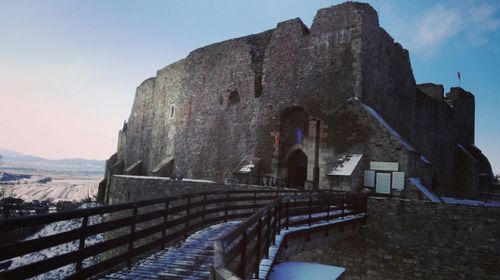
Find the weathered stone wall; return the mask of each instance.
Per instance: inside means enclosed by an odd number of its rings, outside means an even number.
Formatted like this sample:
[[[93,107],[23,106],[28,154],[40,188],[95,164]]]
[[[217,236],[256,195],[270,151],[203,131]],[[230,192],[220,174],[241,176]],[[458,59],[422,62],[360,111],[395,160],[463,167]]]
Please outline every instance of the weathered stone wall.
[[[452,159],[457,144],[468,145],[474,143],[474,99],[473,95],[459,88],[452,88],[445,98],[442,86],[431,84],[416,85],[411,68],[409,53],[378,25],[378,20],[375,16],[367,17],[363,22],[362,51],[362,76],[363,94],[360,100],[373,108],[404,138],[409,142],[433,164],[432,169],[438,183],[432,186],[437,193],[451,195],[453,191],[454,174],[458,172],[453,169]]]
[[[260,158],[261,172],[275,176],[279,168],[273,162],[274,142],[273,133],[279,133],[280,115],[286,110],[295,106],[303,108],[310,118],[327,119],[357,91],[360,63],[356,62],[360,50],[362,14],[351,16],[352,10],[372,9],[367,5],[346,4],[319,11],[310,30],[298,19],[282,22],[275,29],[262,33],[218,43],[195,50],[186,58],[159,71],[156,78],[149,79],[139,86],[130,118],[127,126],[123,156],[126,167],[141,159],[144,161],[144,174],[149,174],[153,167],[166,158],[175,158],[175,165],[189,177],[215,179],[219,181],[231,176],[231,172],[244,158]],[[334,149],[331,142],[321,148],[323,154]],[[305,134],[304,145],[310,139]]]
[[[346,279],[500,279],[500,209],[496,208],[455,205],[393,199],[368,198],[368,222],[365,228],[361,229],[360,234],[341,243],[296,255],[290,259],[330,264],[346,268]]]
[[[216,183],[207,181],[197,181],[193,182],[187,181],[173,181],[167,178],[140,176],[122,176],[116,175],[111,178],[110,190],[108,199],[110,204],[114,204],[165,197],[203,192],[241,190],[270,190],[266,187],[249,185]]]
[[[257,163],[258,175],[281,177],[286,178],[288,174],[288,158],[297,149],[307,155],[307,184],[316,179],[313,173],[319,171],[318,185],[322,188],[332,188],[332,180],[325,174],[335,165],[338,158],[344,153],[363,153],[363,167],[370,161],[398,161],[407,177],[419,177],[429,187],[433,175],[439,183],[435,190],[441,194],[450,193],[454,170],[451,161],[457,143],[472,144],[474,140],[474,100],[472,95],[460,89],[453,89],[445,100],[438,100],[437,95],[428,96],[418,90],[413,77],[408,52],[380,27],[375,10],[366,3],[348,2],[319,10],[310,29],[298,18],[279,23],[275,29],[257,34],[225,41],[194,50],[185,58],[158,71],[156,76],[143,82],[138,88],[130,117],[120,133],[117,156],[110,163],[109,174],[119,174],[141,161],[133,171],[137,174],[158,176],[155,170],[164,165],[163,170],[176,170],[186,177],[208,179],[220,182],[231,177],[241,163],[252,160]],[[412,145],[414,150],[402,145],[374,118],[367,116],[360,103],[367,104],[380,114],[390,126]],[[302,142],[297,144],[294,132],[298,126],[304,131]],[[432,167],[422,163],[420,154],[425,155],[432,163]],[[281,137],[281,143],[275,143],[275,137]],[[362,178],[355,178],[355,182],[362,182]],[[319,120],[319,132],[315,127]]]
[[[438,176],[438,183],[433,187],[435,191],[441,194],[453,195],[455,186],[457,180],[456,176],[461,176],[460,171],[455,169],[452,160],[455,156],[457,144],[467,147],[474,143],[474,99],[473,95],[458,88],[452,88],[450,93],[445,96],[443,96],[437,85],[428,85],[419,86],[419,88],[425,92],[417,92],[415,118],[412,137],[414,145],[432,162],[434,174]],[[477,189],[477,183],[473,187]]]
[[[453,160],[453,166],[455,173],[453,182],[454,188],[452,193],[454,197],[465,198],[474,197],[478,196],[479,175],[478,177],[479,169],[478,161],[461,145],[456,146],[455,154]]]
[[[372,8],[370,17],[366,17],[363,23],[362,47],[360,51],[362,58],[361,68],[363,94],[361,98],[362,101],[373,108],[397,131],[406,139],[410,140],[415,107],[415,100],[416,86],[411,67],[408,50],[405,49],[398,43],[383,29],[378,24],[378,17]]]
[[[454,137],[454,114],[453,109],[445,102],[444,98],[438,100],[418,91],[416,102],[416,114],[420,117],[416,119],[414,127],[416,138],[418,134],[427,136],[415,141],[416,145],[423,154],[432,162],[434,173],[438,175],[438,181],[433,187],[434,191],[443,194],[448,192],[451,185],[453,166],[451,159],[454,153],[456,144]]]

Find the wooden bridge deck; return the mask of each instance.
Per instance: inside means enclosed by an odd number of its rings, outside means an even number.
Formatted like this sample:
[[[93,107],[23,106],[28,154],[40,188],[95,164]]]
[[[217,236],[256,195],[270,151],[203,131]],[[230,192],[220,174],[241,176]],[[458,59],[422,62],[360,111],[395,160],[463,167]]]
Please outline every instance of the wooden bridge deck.
[[[190,236],[179,246],[163,250],[131,266],[108,274],[104,276],[99,277],[99,279],[193,279],[209,279],[210,274],[210,270],[213,265],[214,255],[214,241],[224,232],[234,229],[239,223],[239,221],[233,221],[215,225],[199,231]]]
[[[240,223],[240,221],[231,221],[208,227],[197,232],[188,237],[183,243],[177,246],[160,251],[138,262],[130,267],[126,267],[118,270],[113,270],[107,274],[97,278],[110,280],[123,279],[167,279],[178,280],[185,279],[189,280],[204,279],[210,279],[210,271],[214,263],[214,241],[223,234],[236,228]],[[261,272],[260,275],[267,275],[271,266],[270,266],[277,252],[277,245],[272,245],[269,259],[265,259],[260,267]],[[301,226],[291,227],[285,231],[277,238],[281,240],[286,232],[290,232],[311,227],[306,225]],[[311,226],[339,222],[348,221],[343,218],[338,218],[328,222],[324,221],[312,224]],[[291,221],[303,219],[306,215],[292,218]],[[313,217],[325,216],[327,213],[316,213]],[[356,215],[349,217],[345,217],[349,220],[356,217]],[[351,211],[346,211],[345,214],[349,215]]]

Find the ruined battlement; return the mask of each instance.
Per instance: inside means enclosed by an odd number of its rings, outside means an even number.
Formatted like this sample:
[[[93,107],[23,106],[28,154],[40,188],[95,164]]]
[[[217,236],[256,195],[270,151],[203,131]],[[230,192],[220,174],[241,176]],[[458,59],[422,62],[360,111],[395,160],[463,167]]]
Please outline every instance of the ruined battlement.
[[[418,84],[417,87],[421,92],[439,101],[442,101],[444,97],[444,89],[443,85],[439,84],[429,83],[424,83],[422,84]]]
[[[454,102],[467,101],[473,101],[474,99],[474,95],[471,93],[467,91],[466,91],[460,87],[452,87],[449,93],[447,93],[446,98]]]

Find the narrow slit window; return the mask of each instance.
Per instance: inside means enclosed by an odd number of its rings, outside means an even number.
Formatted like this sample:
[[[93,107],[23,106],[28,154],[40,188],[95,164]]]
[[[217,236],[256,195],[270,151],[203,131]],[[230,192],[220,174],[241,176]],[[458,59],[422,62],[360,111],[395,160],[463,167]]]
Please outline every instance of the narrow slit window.
[[[173,105],[171,105],[170,115],[170,119],[172,119],[174,117],[175,111],[175,106]]]

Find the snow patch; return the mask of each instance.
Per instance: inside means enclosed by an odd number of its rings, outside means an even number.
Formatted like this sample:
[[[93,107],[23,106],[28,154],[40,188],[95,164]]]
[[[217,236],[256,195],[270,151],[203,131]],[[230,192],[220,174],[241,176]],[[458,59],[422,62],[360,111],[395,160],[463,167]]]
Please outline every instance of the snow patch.
[[[432,164],[427,158],[422,155],[420,157],[421,160],[430,165],[431,164]]]
[[[427,198],[433,202],[442,202],[442,200],[436,194],[425,187],[419,178],[409,178],[410,182],[414,184]]]
[[[135,264],[130,268],[125,268],[107,275],[102,278],[111,279],[141,279],[145,278],[149,279],[153,278],[184,279],[189,278],[182,274],[182,271],[188,269],[193,274],[191,279],[208,279],[210,276],[210,268],[213,264],[213,243],[220,235],[229,230],[233,230],[241,221],[231,221],[229,222],[213,225],[198,231],[189,236],[185,241],[177,245],[158,252],[142,260]],[[180,270],[181,273],[177,274]]]
[[[99,180],[93,177],[87,178],[82,177],[78,178],[58,177],[52,178],[52,181],[44,184],[37,182],[38,178],[34,176],[33,180],[23,182],[23,183],[10,186],[9,190],[15,197],[23,199],[26,203],[35,200],[43,201],[44,200],[49,200],[54,203],[61,201],[80,201],[88,198],[92,198],[96,196],[98,191],[98,186]]]
[[[171,179],[167,177],[147,176],[127,175],[114,175],[115,177],[126,178],[136,179],[149,180],[158,180],[171,181]],[[188,182],[207,183],[215,183],[214,181],[199,179],[192,179],[184,178],[183,177],[182,182]]]
[[[339,159],[340,163],[331,171],[326,175],[347,176],[351,176],[352,173],[358,164],[362,157],[362,154],[354,154],[350,155],[345,155],[341,158]]]
[[[323,280],[327,280],[336,279],[342,275],[345,271],[345,268],[339,267],[314,263],[298,262],[283,262],[274,266],[274,267],[269,277],[270,280]]]
[[[362,107],[378,120],[394,137],[398,139],[403,146],[407,149],[411,151],[416,152],[416,150],[406,141],[402,138],[400,134],[393,129],[374,109],[363,103],[361,103]]]
[[[270,273],[272,263],[275,258],[281,243],[286,235],[289,233],[306,229],[311,229],[328,224],[334,224],[344,222],[350,220],[356,219],[364,216],[366,214],[362,213],[360,214],[346,214],[343,219],[338,218],[334,220],[330,221],[324,221],[315,223],[309,227],[308,225],[303,225],[295,227],[291,227],[288,229],[282,229],[280,234],[276,235],[275,244],[269,247],[269,258],[262,259],[259,266],[259,273],[260,279],[267,279],[267,277]],[[280,278],[283,279],[288,279],[286,278]],[[312,279],[317,279],[315,278],[309,278]]]
[[[79,239],[71,242],[66,243],[29,254],[28,254],[11,259],[12,263],[8,269],[10,270],[18,267],[23,266],[63,254],[75,251],[77,251],[79,247]],[[73,230],[81,227],[82,219],[75,219],[71,220],[61,221],[48,224],[39,231],[24,240],[31,240]],[[75,264],[70,264],[31,278],[29,279],[61,279],[69,276],[75,272]],[[85,241],[85,246],[88,246],[99,243],[104,241],[104,237],[102,233],[97,235],[87,237]],[[83,267],[87,267],[95,264],[99,262],[99,256],[94,256],[88,258],[83,261]],[[88,224],[89,225],[97,224],[103,222],[103,217],[99,215],[89,217]],[[85,205],[80,208],[87,208]]]
[[[442,199],[445,203],[450,204],[468,205],[473,206],[479,206],[496,207],[500,207],[500,202],[498,201],[480,201],[476,200],[460,199],[449,197],[442,197]]]

